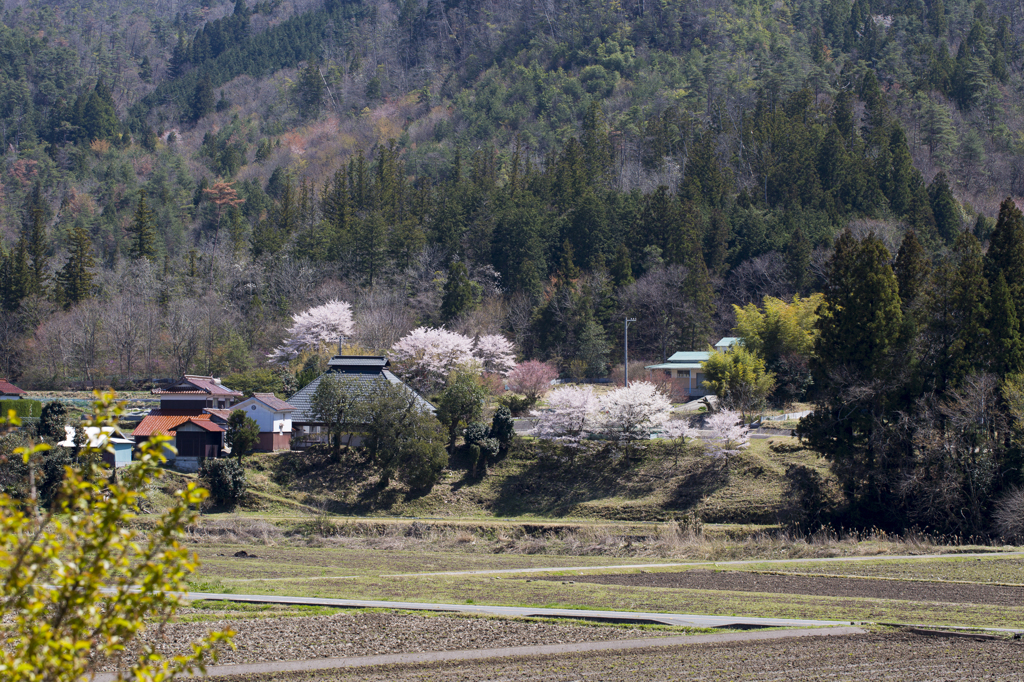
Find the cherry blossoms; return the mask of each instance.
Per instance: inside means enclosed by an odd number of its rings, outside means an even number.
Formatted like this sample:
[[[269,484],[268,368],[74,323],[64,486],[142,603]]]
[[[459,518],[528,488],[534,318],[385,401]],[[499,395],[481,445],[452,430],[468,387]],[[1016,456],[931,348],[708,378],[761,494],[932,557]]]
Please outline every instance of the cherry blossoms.
[[[633,381],[628,386],[616,389],[603,396],[600,401],[601,419],[604,432],[610,437],[622,440],[646,439],[650,437],[651,431],[669,419],[671,410],[670,399],[653,384],[645,381]]]
[[[508,375],[508,382],[510,390],[523,395],[534,402],[547,393],[551,386],[551,382],[558,378],[558,369],[551,364],[534,360],[518,364]]]
[[[532,434],[540,438],[554,439],[577,442],[591,433],[597,425],[597,418],[599,403],[591,386],[566,386],[553,390],[548,394],[546,410],[532,411],[531,415],[538,420]]]
[[[332,300],[322,305],[310,308],[293,316],[293,326],[287,330],[288,335],[283,344],[275,349],[268,357],[279,362],[286,362],[297,357],[302,351],[319,349],[323,345],[337,344],[340,337],[351,337],[354,328],[351,304],[343,301]]]
[[[743,424],[740,413],[732,410],[723,410],[708,417],[705,427],[710,433],[708,440],[708,450],[710,455],[717,458],[724,458],[727,464],[730,455],[737,453],[749,444],[749,428]]]
[[[481,362],[484,372],[499,374],[506,377],[516,366],[514,348],[514,344],[502,336],[496,335],[481,335],[476,341],[474,347],[474,355]]]

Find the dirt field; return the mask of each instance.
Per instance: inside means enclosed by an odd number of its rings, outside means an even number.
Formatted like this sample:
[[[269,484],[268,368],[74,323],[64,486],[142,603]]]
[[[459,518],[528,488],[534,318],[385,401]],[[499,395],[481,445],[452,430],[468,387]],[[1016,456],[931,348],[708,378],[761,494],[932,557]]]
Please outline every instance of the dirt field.
[[[251,675],[221,679],[227,682],[342,682],[353,680],[392,682],[427,680],[446,682],[543,680],[556,681],[600,680],[604,682],[679,680],[830,680],[957,680],[1024,680],[1024,645],[1018,642],[986,641],[893,633],[837,637],[687,646],[663,649],[475,661],[299,673]]]
[[[576,582],[647,587],[716,590],[858,598],[871,598],[913,601],[1024,606],[1024,589],[1019,587],[931,582],[787,575],[697,569],[682,572],[636,573],[616,575],[583,575],[572,578]],[[565,577],[544,579],[563,581]]]

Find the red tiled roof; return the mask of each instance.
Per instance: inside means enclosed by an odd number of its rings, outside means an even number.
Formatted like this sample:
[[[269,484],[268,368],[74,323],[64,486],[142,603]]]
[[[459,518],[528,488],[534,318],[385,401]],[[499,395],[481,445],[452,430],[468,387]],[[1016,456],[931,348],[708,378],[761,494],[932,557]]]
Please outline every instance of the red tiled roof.
[[[154,410],[143,419],[131,434],[136,437],[148,437],[159,433],[168,434],[178,426],[189,421],[210,421],[211,415],[193,411],[177,410]]]
[[[5,378],[0,379],[0,395],[21,395],[26,393],[25,391],[17,387],[11,383]]]
[[[205,408],[204,412],[211,415],[217,420],[227,421],[230,415],[233,410],[229,409],[225,409]]]
[[[278,398],[272,393],[254,393],[253,397],[259,400],[272,409],[279,411],[294,411],[296,408],[285,401]]]
[[[179,383],[170,387],[153,389],[152,393],[158,395],[193,394],[242,397],[241,393],[230,389],[218,383],[212,376],[185,375]]]
[[[203,429],[210,432],[224,432],[225,429],[211,421],[193,417],[186,421],[172,428],[172,430],[176,430],[185,424],[190,423]]]

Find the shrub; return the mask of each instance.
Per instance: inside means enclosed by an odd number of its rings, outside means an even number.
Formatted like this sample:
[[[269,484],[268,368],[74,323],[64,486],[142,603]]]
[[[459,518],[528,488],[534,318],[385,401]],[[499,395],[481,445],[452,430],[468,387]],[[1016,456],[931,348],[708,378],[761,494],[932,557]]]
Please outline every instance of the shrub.
[[[506,393],[498,399],[499,405],[508,409],[513,416],[520,416],[524,414],[532,408],[536,402],[536,399],[514,393]]]
[[[42,408],[40,401],[23,399],[15,400],[0,400],[0,415],[6,417],[9,410],[14,410],[16,415],[20,418],[38,418],[41,416]]]
[[[65,426],[67,422],[67,410],[64,404],[59,401],[50,401],[42,410],[38,430],[38,436],[54,441],[62,441],[65,437]]]
[[[203,465],[199,473],[199,478],[209,491],[211,499],[222,505],[230,505],[235,503],[244,495],[246,488],[245,472],[241,465],[234,460],[222,459],[208,459]]]

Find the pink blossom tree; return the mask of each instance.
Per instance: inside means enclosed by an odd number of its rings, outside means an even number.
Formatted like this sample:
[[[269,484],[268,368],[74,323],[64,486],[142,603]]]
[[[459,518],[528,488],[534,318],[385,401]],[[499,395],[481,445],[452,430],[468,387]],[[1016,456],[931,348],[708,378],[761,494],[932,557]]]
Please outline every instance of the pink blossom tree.
[[[401,339],[393,346],[392,351],[397,373],[407,380],[418,390],[425,393],[433,392],[445,384],[451,372],[459,367],[471,366],[478,363],[473,353],[473,340],[463,335],[440,328],[418,327]]]
[[[293,316],[293,326],[287,330],[288,335],[283,344],[268,355],[273,361],[286,362],[295,358],[302,352],[308,350],[317,350],[324,345],[336,344],[340,337],[350,337],[353,333],[354,327],[351,304],[343,301],[332,300],[322,305],[313,307]]]
[[[577,444],[598,426],[598,413],[599,403],[591,386],[566,386],[551,391],[547,398],[547,409],[532,411],[531,415],[538,420],[532,434],[540,438],[565,441],[571,444]]]
[[[558,369],[549,363],[532,360],[517,365],[508,375],[508,384],[511,391],[526,396],[533,403],[543,396],[550,390],[551,384],[558,376]]]
[[[740,413],[732,410],[722,410],[710,416],[706,422],[706,430],[710,432],[708,437],[709,455],[718,458],[724,458],[727,467],[730,455],[736,454],[749,445],[749,428],[743,424]]]
[[[502,336],[497,334],[479,336],[474,345],[474,355],[481,362],[484,372],[507,376],[516,367],[514,347],[513,343]]]
[[[616,389],[607,394],[600,399],[600,407],[604,432],[613,438],[620,440],[635,440],[648,438],[654,429],[669,419],[671,412],[670,399],[653,384],[645,381],[633,381],[628,386]]]

